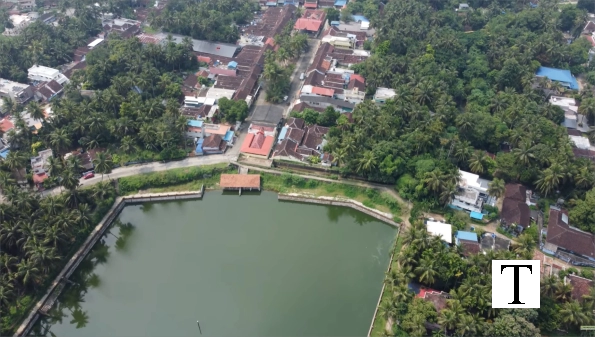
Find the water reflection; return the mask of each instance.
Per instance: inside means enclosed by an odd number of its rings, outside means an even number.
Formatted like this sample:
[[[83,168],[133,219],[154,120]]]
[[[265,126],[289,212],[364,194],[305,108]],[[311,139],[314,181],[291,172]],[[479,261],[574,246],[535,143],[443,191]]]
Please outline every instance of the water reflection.
[[[83,310],[81,305],[84,301],[85,296],[90,288],[98,288],[101,284],[101,279],[94,271],[97,266],[106,263],[110,255],[110,247],[109,242],[115,241],[114,247],[118,251],[122,251],[126,249],[128,240],[134,232],[135,228],[131,223],[122,223],[118,218],[108,230],[104,236],[93,248],[90,253],[79,265],[76,271],[67,282],[65,289],[59,299],[47,315],[42,315],[40,319],[29,334],[31,336],[56,336],[51,330],[51,326],[57,324],[62,324],[65,319],[67,320],[78,329],[84,328],[89,323],[89,316],[87,312]],[[117,236],[114,232],[118,232]]]

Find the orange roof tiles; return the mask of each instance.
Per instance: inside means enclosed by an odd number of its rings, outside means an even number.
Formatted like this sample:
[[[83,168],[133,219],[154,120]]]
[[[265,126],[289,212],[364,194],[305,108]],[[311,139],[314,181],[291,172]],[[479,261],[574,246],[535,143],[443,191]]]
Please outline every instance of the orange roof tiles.
[[[220,181],[220,187],[225,188],[253,188],[260,189],[260,175],[256,174],[221,174]]]
[[[264,156],[268,156],[272,147],[274,141],[274,137],[270,136],[265,136],[261,131],[256,134],[249,133],[245,139],[240,151],[245,153]]]
[[[323,22],[323,21],[319,20],[315,20],[309,19],[301,18],[296,21],[294,28],[297,30],[305,30],[313,32],[317,32],[320,28]]]
[[[325,88],[314,86],[311,91],[314,95],[315,94],[323,96],[332,97],[334,96],[334,90],[332,89]]]
[[[15,127],[14,126],[14,125],[9,119],[5,118],[1,120],[0,121],[0,131],[2,132],[6,132]]]

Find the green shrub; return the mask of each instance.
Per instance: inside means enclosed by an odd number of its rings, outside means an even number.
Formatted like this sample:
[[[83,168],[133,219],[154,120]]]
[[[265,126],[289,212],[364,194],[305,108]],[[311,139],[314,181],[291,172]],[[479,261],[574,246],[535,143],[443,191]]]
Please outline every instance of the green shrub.
[[[367,199],[363,201],[363,205],[370,208],[374,208],[375,206],[375,205],[371,200]]]
[[[180,169],[176,169],[160,172],[151,173],[122,178],[118,180],[120,193],[125,194],[148,188],[160,187],[164,187],[192,182],[192,181],[204,179],[205,176],[217,174],[227,170],[227,168],[218,168],[203,166],[201,167],[192,167]]]
[[[595,276],[593,270],[587,269],[582,269],[580,273],[581,277],[587,278],[588,279],[593,280]]]
[[[319,186],[319,182],[317,180],[311,179],[309,180],[307,180],[306,187],[312,189],[313,189]]]
[[[357,187],[352,185],[346,185],[344,189],[344,195],[349,198],[355,198],[359,193],[359,191]]]

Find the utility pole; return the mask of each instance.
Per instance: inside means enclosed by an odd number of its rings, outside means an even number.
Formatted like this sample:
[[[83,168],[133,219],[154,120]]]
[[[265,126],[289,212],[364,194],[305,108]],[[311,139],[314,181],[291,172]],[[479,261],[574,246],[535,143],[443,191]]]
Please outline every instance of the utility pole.
[[[202,335],[200,324],[198,320],[197,319],[197,323],[199,330],[200,334]]]

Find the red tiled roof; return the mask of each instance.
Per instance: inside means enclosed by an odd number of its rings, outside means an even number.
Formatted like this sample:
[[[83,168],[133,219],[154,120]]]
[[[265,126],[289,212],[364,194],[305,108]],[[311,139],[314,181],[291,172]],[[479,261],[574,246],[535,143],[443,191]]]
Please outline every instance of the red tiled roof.
[[[33,180],[34,184],[40,184],[44,182],[48,177],[46,173],[42,173],[38,174],[33,174]]]
[[[332,89],[325,88],[314,86],[312,89],[312,93],[315,94],[323,96],[332,97],[334,96],[334,90]]]
[[[272,46],[276,45],[275,44],[275,42],[273,38],[272,37],[268,37],[265,43],[266,44]]]
[[[256,174],[221,174],[220,181],[220,187],[225,188],[260,188],[260,175]]]
[[[309,8],[316,9],[317,7],[317,3],[306,2],[304,5],[305,8]]]
[[[297,30],[306,30],[311,32],[315,32],[319,31],[320,28],[323,22],[324,21],[318,20],[316,20],[301,18],[296,21],[294,28]]]
[[[237,74],[237,70],[233,69],[226,69],[215,67],[211,67],[210,66],[209,71],[212,74],[219,75],[230,76],[235,77]]]
[[[263,137],[256,137],[256,134],[249,133],[246,137],[243,144],[242,143],[241,152],[251,154],[259,155],[264,156],[268,156],[272,147],[274,141],[274,137],[270,136],[265,136],[261,133],[258,133]]]
[[[550,208],[549,221],[546,242],[553,244],[559,247],[590,258],[595,258],[595,242],[594,235],[580,230],[571,226],[562,219],[563,215],[565,219],[567,215],[562,211]]]
[[[525,202],[526,200],[526,189],[523,185],[517,184],[506,184],[505,189],[505,198],[509,198],[515,200]]]
[[[578,300],[576,301],[581,301],[584,296],[589,294],[590,289],[593,285],[593,280],[591,280],[571,274],[567,276],[568,279],[573,288],[571,295],[573,299]]]
[[[197,60],[200,62],[205,62],[203,63],[211,64],[212,62],[211,58],[206,56],[199,56],[201,55],[197,56]]]
[[[5,118],[1,120],[0,121],[0,131],[2,132],[6,132],[15,127],[14,126],[14,125],[9,119]]]
[[[504,198],[503,203],[501,214],[501,218],[505,220],[508,225],[514,224],[522,226],[523,228],[527,228],[530,224],[530,210],[528,206],[525,201],[520,201],[508,198]]]

